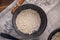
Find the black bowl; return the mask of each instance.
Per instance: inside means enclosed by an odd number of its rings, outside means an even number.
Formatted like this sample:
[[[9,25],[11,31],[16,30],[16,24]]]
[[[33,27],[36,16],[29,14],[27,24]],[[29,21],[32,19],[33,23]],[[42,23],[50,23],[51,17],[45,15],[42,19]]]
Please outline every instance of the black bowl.
[[[60,32],[60,28],[58,28],[56,29],[50,33],[50,34],[47,40],[51,40],[54,35],[58,32]]]
[[[41,35],[44,31],[47,25],[47,17],[44,11],[39,7],[33,4],[27,4],[20,6],[13,14],[12,22],[13,26],[13,27],[18,34],[24,38],[35,38]],[[26,9],[30,9],[34,10],[38,12],[41,18],[41,22],[40,27],[38,31],[36,31],[30,35],[29,34],[25,34],[18,30],[16,24],[16,18],[19,13],[24,10]]]

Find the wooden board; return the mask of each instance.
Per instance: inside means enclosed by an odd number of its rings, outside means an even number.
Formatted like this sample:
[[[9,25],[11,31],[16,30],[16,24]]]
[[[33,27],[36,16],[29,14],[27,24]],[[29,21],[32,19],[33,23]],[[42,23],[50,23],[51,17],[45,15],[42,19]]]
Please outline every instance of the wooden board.
[[[14,1],[15,0],[0,0],[0,13],[2,11]]]

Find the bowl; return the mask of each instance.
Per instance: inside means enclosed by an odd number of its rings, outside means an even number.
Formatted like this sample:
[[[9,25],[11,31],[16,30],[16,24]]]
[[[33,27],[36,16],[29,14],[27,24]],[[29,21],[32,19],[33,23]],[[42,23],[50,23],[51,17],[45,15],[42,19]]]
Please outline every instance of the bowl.
[[[47,40],[51,40],[54,35],[58,32],[60,32],[60,28],[58,28],[56,29],[50,33],[50,34]]]
[[[44,31],[47,25],[47,18],[46,14],[43,10],[43,9],[33,4],[25,4],[17,8],[17,10],[13,13],[12,22],[14,30],[16,31],[18,35],[19,35],[23,38],[35,38],[40,36]],[[39,28],[38,31],[36,31],[30,35],[29,34],[25,34],[18,30],[17,26],[16,25],[16,21],[17,15],[22,11],[27,9],[31,9],[37,11],[39,14],[41,19],[41,23]]]

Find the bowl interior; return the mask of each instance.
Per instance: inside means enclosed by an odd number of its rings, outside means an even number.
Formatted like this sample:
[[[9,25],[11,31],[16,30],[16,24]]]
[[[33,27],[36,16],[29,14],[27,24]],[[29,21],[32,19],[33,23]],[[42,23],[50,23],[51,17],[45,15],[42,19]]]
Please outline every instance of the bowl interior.
[[[18,34],[24,38],[34,38],[40,36],[44,31],[47,25],[47,17],[44,11],[39,7],[33,4],[27,4],[20,6],[13,14],[12,22],[13,26],[13,27]],[[27,9],[31,9],[37,11],[39,13],[41,20],[41,22],[40,27],[38,31],[36,31],[30,35],[29,34],[25,34],[18,30],[16,24],[16,18],[19,13],[24,10],[26,10]]]
[[[58,32],[60,32],[60,28],[57,28],[57,29],[51,32],[48,38],[48,40],[51,40],[54,35]]]

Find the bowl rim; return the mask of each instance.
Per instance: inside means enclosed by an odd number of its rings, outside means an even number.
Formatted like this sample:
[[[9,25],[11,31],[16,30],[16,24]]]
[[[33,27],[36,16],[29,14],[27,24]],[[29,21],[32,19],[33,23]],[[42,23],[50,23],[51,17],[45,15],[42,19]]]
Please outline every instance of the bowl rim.
[[[48,37],[48,39],[46,40],[51,40],[54,35],[58,32],[60,32],[60,28],[56,28],[58,29],[53,30]]]
[[[18,8],[13,14],[12,21],[13,27],[18,34],[24,38],[35,38],[41,35],[44,31],[47,25],[47,17],[45,13],[42,9],[42,8],[39,7],[33,4],[25,4],[19,7]],[[41,26],[38,31],[39,32],[34,32],[33,34],[29,35],[30,34],[25,34],[18,30],[16,24],[16,18],[19,13],[23,10],[25,10],[26,9],[32,9],[38,12],[40,16],[41,20],[41,22],[40,26]]]

